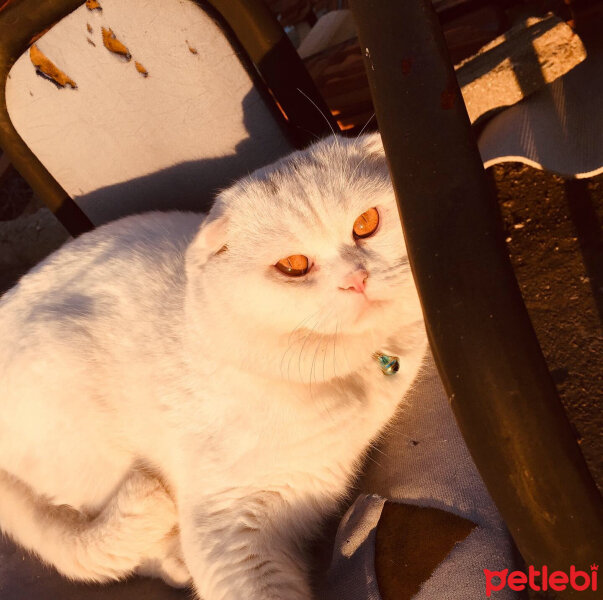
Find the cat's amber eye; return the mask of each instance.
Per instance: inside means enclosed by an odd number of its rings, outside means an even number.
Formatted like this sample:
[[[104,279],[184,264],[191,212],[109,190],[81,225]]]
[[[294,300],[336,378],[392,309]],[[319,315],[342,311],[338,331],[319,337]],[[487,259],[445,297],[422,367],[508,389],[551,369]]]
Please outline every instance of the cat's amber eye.
[[[308,272],[310,264],[308,258],[303,255],[292,255],[280,260],[275,264],[276,268],[286,275],[296,277],[303,276]]]
[[[367,238],[375,233],[379,224],[379,214],[376,208],[373,207],[361,214],[355,221],[353,227],[353,238],[358,239]]]

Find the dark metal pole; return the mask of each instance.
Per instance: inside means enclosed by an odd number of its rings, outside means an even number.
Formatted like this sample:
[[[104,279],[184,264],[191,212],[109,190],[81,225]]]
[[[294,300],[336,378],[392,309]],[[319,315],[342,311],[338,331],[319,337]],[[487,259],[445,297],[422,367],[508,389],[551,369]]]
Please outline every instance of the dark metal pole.
[[[403,222],[411,263],[421,298],[434,355],[461,431],[485,482],[527,563],[557,569],[568,569],[571,564],[590,574],[590,563],[601,559],[603,540],[603,503],[578,447],[554,387],[517,286],[504,242],[497,204],[490,191],[438,21],[429,0],[351,0],[376,111]]]
[[[286,116],[295,145],[300,148],[305,147],[319,138],[330,135],[332,130],[339,131],[339,127],[292,44],[276,19],[261,0],[209,0],[232,29],[236,37],[244,48]]]

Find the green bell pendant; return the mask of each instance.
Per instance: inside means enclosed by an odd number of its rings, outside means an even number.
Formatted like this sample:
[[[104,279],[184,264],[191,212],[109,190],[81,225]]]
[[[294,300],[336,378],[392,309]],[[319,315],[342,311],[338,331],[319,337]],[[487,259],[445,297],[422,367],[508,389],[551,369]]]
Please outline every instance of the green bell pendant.
[[[389,376],[393,375],[398,372],[400,365],[398,357],[394,356],[387,355],[380,352],[376,352],[373,356],[377,362],[383,374]]]

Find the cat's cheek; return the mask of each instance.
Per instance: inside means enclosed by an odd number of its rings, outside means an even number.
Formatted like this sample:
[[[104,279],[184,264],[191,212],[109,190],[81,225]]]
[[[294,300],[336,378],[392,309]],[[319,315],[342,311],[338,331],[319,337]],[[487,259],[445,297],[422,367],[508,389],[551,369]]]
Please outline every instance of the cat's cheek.
[[[242,323],[268,328],[274,332],[279,333],[288,332],[295,328],[304,319],[316,311],[316,307],[307,301],[305,294],[300,294],[300,290],[295,284],[263,281],[259,282],[250,282],[248,286],[243,286],[236,291],[234,295],[246,298],[245,304],[235,308],[240,314]]]

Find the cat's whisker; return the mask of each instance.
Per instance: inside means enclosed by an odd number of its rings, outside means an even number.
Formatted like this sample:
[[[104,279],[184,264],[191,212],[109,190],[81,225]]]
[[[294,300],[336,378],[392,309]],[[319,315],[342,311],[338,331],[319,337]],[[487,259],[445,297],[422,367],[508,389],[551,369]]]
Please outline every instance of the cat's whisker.
[[[314,355],[312,359],[312,367],[310,370],[310,380],[312,380],[312,372],[315,376],[315,382],[318,383],[318,379],[316,379],[316,369],[315,371],[316,364],[316,360],[318,356],[318,353],[322,346],[324,342],[324,335],[321,335],[316,345],[316,350],[314,350]],[[323,322],[328,321],[333,311],[332,309],[323,317]]]
[[[317,311],[311,313],[303,319],[300,322],[290,333],[287,340],[287,347],[281,359],[280,368],[281,377],[283,374],[283,363],[285,358],[289,352],[293,350],[293,348],[296,342],[302,341],[305,337],[298,340],[295,339],[291,340],[295,333],[301,330],[304,325],[319,313],[323,309],[319,308]],[[288,379],[290,382],[289,372],[289,368],[292,356],[292,354],[289,360],[287,373],[288,375]]]
[[[287,365],[287,380],[291,382],[291,364],[296,353],[294,352],[295,344],[294,344],[289,347],[290,352],[289,359]],[[311,336],[312,338],[312,333],[310,330],[303,338],[298,341],[302,344],[301,348],[300,353],[303,352],[303,348],[306,343]]]
[[[411,442],[417,441],[413,438],[413,437],[406,434],[398,428],[396,429],[395,430],[395,436],[397,437],[401,437],[405,438]],[[392,427],[392,432],[394,431]]]
[[[302,356],[307,343],[310,338],[315,335],[314,328],[317,323],[315,324],[306,336],[300,350],[298,360],[298,369],[300,380],[303,381],[302,362]]]
[[[371,121],[376,115],[376,114],[374,111],[367,121],[358,134],[355,140],[357,142],[364,131]]]
[[[336,143],[339,148],[340,144],[335,131],[331,123],[324,113],[312,99],[304,92],[300,88],[296,88],[316,109],[322,116],[329,127],[332,133]]]
[[[324,342],[324,335],[320,335],[320,336],[317,342],[317,346],[313,358],[310,373],[310,386],[312,382],[312,373],[316,374],[315,368],[318,352]],[[328,320],[333,312],[333,309],[331,309],[323,316],[322,322],[328,321]],[[316,378],[315,381],[318,385],[318,381]]]
[[[280,368],[281,376],[283,369],[283,364],[284,360],[287,355],[293,348],[295,344],[303,339],[301,332],[303,326],[309,319],[313,317],[316,313],[312,313],[302,320],[290,333],[287,339],[287,346],[281,358]],[[290,339],[298,332],[301,334],[298,339]]]
[[[381,450],[376,442],[370,442],[369,447],[371,452],[377,452],[387,458],[387,454]]]
[[[316,367],[317,354],[324,342],[323,365],[323,381],[325,380],[324,373],[324,361],[328,350],[329,340],[324,341],[324,335],[320,334],[316,334],[318,337],[316,348],[313,357],[309,377],[309,391],[311,399],[314,400],[314,395],[312,389],[312,374],[316,374],[315,366]],[[330,309],[315,326],[316,327],[329,320],[335,309]],[[326,413],[330,419],[334,418],[326,401],[323,400],[322,404]],[[318,381],[315,377],[315,383],[318,384]]]
[[[368,453],[365,458],[367,460],[371,462],[377,466],[377,467],[382,468],[382,464],[377,461],[370,453]]]
[[[310,322],[310,318],[312,318],[318,316],[318,320],[309,328],[307,333],[302,339],[296,340],[291,344],[291,349],[293,348],[296,341],[302,343],[300,351],[299,367],[300,371],[300,379],[304,380],[301,373],[301,355],[307,342],[314,334],[314,330],[320,321],[320,313],[325,309],[321,306],[319,309],[310,315],[310,317],[306,321],[306,323]],[[292,359],[294,355],[293,352],[289,359],[287,371],[287,377],[290,382],[290,368]]]
[[[326,359],[330,340],[328,340],[325,344],[323,356],[323,367],[322,371],[323,381],[326,381]]]
[[[312,383],[313,375],[316,363],[317,354],[321,346],[322,339],[319,337],[316,344],[316,348],[313,355],[312,362],[310,368],[309,379],[310,391],[312,388]],[[318,384],[318,382],[315,378],[315,383]]]
[[[318,313],[322,309],[318,309],[318,310],[311,313],[301,321],[300,322],[290,333],[288,337],[288,343],[290,343],[291,337],[304,326],[306,322],[307,322]]]
[[[310,393],[312,398],[312,375],[314,367],[314,362],[316,357],[316,353],[319,347],[322,340],[323,334],[316,332],[316,328],[322,325],[330,314],[331,310],[326,315],[322,315],[314,325],[312,329],[310,337],[315,335],[317,338],[317,349],[314,353],[311,364],[310,362],[309,379]],[[303,382],[303,376],[301,372],[303,359],[302,356],[305,343],[300,352],[300,359],[299,363],[300,373],[300,378]]]
[[[333,369],[334,377],[337,378],[336,363],[336,347],[338,328],[339,324],[339,320],[337,320],[335,326],[335,332],[333,338]]]

